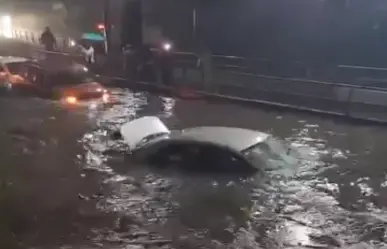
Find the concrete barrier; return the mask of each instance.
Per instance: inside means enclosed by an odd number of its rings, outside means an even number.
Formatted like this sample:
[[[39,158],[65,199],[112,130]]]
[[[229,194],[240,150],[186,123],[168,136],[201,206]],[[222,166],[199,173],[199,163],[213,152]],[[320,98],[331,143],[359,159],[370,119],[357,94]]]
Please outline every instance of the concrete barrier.
[[[236,73],[224,71],[218,71],[215,75],[217,76],[216,80],[216,84],[219,85],[238,86],[254,90],[260,91],[282,93],[290,94],[296,96],[305,96],[338,101],[348,101],[349,93],[349,87],[342,85],[332,83],[294,79],[290,79],[257,75],[241,73]]]
[[[175,63],[175,66],[173,74],[174,82],[179,86],[185,86],[196,89],[201,89],[203,88],[204,76],[202,69],[198,66],[195,63],[179,61]]]
[[[354,88],[352,94],[349,112],[349,116],[353,118],[370,120],[382,122],[387,122],[387,91],[373,89],[361,88]]]
[[[252,101],[257,100],[270,104],[277,105],[287,105],[292,108],[313,110],[337,115],[348,116],[356,119],[369,120],[387,123],[387,93],[386,89],[380,89],[333,83],[296,79],[290,79],[249,74],[241,73],[235,73],[223,71],[216,72],[216,93],[225,96],[229,96],[241,98]]]
[[[338,85],[332,86],[328,85],[334,94],[329,98],[326,96],[319,98],[313,95],[296,95],[291,92],[286,92],[286,90],[276,92],[269,90],[264,91],[261,89],[246,87],[242,85],[232,84],[217,84],[217,92],[198,91],[208,97],[213,97],[230,100],[257,103],[306,111],[329,114],[337,116],[344,116],[356,119],[387,123],[387,92],[373,89],[361,88],[356,88],[352,86]],[[141,87],[146,90],[155,90],[161,87],[157,84],[151,83],[134,82],[121,84],[115,84],[109,81],[107,86],[112,85],[123,87]],[[297,81],[288,84],[286,88],[291,88]],[[112,80],[123,82],[128,80],[116,78]],[[313,84],[308,87],[313,87]]]

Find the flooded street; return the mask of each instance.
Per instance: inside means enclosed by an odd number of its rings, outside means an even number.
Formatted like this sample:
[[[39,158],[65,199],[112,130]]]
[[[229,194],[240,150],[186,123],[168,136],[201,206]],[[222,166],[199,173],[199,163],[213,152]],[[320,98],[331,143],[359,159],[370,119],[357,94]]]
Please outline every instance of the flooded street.
[[[387,129],[379,126],[354,125],[344,122],[305,114],[265,111],[258,108],[197,100],[181,100],[116,89],[114,95],[118,102],[105,110],[79,108],[70,110],[49,101],[34,99],[0,99],[2,118],[0,140],[2,151],[0,202],[0,236],[0,248],[55,248],[78,249],[110,248],[114,249],[143,248],[228,248],[277,249],[290,248],[385,248],[387,244],[387,168],[384,164]],[[297,168],[275,171],[245,179],[227,176],[189,175],[183,172],[158,171],[142,165],[131,165],[121,152],[124,147],[109,136],[124,122],[145,115],[158,115],[171,129],[203,125],[234,126],[260,130],[289,141],[301,151],[306,160]]]

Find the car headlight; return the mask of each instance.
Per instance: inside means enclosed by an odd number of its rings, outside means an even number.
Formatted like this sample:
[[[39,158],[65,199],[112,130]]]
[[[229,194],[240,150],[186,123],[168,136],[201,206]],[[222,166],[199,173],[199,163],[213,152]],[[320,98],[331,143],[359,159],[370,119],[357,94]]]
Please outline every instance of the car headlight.
[[[75,104],[79,101],[78,100],[75,96],[67,96],[65,99],[66,103],[71,104]]]
[[[110,99],[110,95],[108,93],[104,93],[102,96],[102,99],[103,103],[108,103]]]
[[[12,84],[13,83],[7,82],[6,81],[5,86],[7,90],[12,90],[13,87]]]

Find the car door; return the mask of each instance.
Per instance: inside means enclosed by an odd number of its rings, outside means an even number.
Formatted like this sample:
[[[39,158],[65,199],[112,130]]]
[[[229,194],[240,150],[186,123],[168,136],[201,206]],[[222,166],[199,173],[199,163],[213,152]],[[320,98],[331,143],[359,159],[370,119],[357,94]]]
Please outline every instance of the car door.
[[[25,75],[24,75],[26,79],[29,83],[33,84],[38,87],[42,87],[44,84],[44,75],[45,77],[44,71],[42,68],[37,65],[26,65],[25,71]]]
[[[1,62],[0,67],[0,84],[2,84],[6,83],[7,79],[7,73],[3,64]]]
[[[157,149],[147,148],[152,152],[148,154],[145,161],[150,165],[162,168],[168,168],[172,167],[190,171],[227,173],[252,173],[258,170],[251,164],[246,159],[234,151],[225,147],[218,146],[214,144],[190,141],[168,141],[160,145],[156,145]]]
[[[19,86],[19,90],[24,94],[28,94],[37,95],[41,97],[45,96],[44,92],[44,70],[37,65],[33,64],[26,63],[21,66],[20,67],[19,75],[24,78],[24,84],[20,85]]]
[[[8,74],[6,69],[4,65],[5,64],[0,63],[0,88],[3,92],[3,90],[7,90],[7,92],[12,89],[12,87],[9,81]]]

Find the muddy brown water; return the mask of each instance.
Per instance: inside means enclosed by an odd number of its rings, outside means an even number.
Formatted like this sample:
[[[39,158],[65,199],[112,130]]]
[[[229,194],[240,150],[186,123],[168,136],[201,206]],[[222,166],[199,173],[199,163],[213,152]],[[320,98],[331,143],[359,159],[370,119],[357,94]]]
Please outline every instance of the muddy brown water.
[[[115,104],[105,109],[69,108],[50,101],[27,98],[0,98],[0,108],[2,117],[0,139],[1,146],[0,235],[0,248],[114,248],[268,248],[384,248],[387,244],[387,171],[385,162],[387,129],[381,126],[357,125],[306,114],[265,111],[259,108],[197,100],[181,100],[114,88]],[[241,180],[236,176],[190,174],[172,171],[157,171],[142,165],[131,165],[121,153],[123,145],[110,139],[109,134],[125,121],[145,115],[158,115],[171,129],[200,125],[216,125],[244,127],[264,131],[291,142],[305,157],[305,161],[296,168],[283,169]]]

